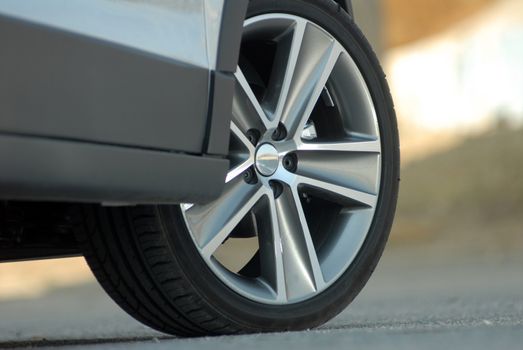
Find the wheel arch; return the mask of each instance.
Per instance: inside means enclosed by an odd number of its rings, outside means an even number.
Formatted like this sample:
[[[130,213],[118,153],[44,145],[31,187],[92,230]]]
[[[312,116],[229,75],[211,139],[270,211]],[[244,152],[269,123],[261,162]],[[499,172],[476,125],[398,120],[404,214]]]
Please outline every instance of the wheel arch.
[[[352,5],[352,0],[333,0],[336,2],[346,11],[348,12],[350,16],[354,18],[353,6]]]

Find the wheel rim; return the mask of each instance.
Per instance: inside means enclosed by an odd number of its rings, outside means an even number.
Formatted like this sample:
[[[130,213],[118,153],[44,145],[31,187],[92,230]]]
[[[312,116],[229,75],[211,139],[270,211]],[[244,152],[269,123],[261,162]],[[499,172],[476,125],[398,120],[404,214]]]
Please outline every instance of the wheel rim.
[[[267,304],[291,304],[312,298],[331,286],[344,273],[354,260],[368,234],[378,201],[381,176],[381,145],[377,118],[371,96],[361,73],[348,52],[333,36],[316,24],[303,18],[286,14],[267,14],[248,19],[245,23],[240,66],[235,75],[237,81],[231,127],[230,157],[231,165],[222,197],[206,205],[182,204],[181,209],[188,230],[200,254],[211,269],[227,286],[248,299]],[[264,64],[258,62],[260,55],[248,48],[267,45],[272,68],[263,77]]]

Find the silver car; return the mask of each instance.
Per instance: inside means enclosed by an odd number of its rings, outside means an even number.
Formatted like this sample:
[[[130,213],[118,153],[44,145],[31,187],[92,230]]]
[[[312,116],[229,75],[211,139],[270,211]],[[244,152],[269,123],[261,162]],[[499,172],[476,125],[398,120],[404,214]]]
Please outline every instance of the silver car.
[[[0,261],[6,261],[83,255],[102,286],[123,309],[145,324],[166,333],[191,336],[308,329],[323,324],[344,309],[355,298],[370,277],[384,249],[395,213],[399,176],[399,140],[393,105],[383,72],[368,42],[354,23],[350,0],[0,0]]]

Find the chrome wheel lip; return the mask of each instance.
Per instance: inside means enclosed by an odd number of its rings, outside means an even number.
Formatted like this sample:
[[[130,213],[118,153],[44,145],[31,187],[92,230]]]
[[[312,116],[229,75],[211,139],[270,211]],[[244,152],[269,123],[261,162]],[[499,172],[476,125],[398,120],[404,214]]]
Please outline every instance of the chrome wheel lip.
[[[377,155],[378,161],[375,178],[376,186],[375,193],[370,194],[333,184],[327,184],[329,192],[342,192],[350,198],[355,198],[369,207],[358,214],[344,213],[345,226],[340,231],[340,238],[337,242],[344,247],[348,254],[341,258],[344,262],[341,267],[339,262],[342,249],[332,249],[330,254],[317,252],[316,262],[310,264],[312,280],[299,282],[309,291],[290,296],[286,286],[288,282],[282,275],[288,276],[285,271],[280,271],[274,281],[270,282],[263,278],[258,278],[249,280],[238,276],[227,269],[214,259],[212,254],[202,249],[202,243],[197,237],[198,226],[188,213],[193,205],[181,205],[182,213],[187,227],[200,253],[211,269],[227,286],[246,298],[265,304],[285,305],[297,303],[314,297],[322,292],[335,282],[348,268],[355,258],[366,238],[372,223],[379,196],[379,190],[381,182],[381,143],[376,112],[368,88],[362,75],[353,59],[337,40],[319,25],[298,16],[280,13],[256,16],[245,21],[244,28],[248,31],[257,26],[263,26],[272,21],[288,21],[312,26],[328,36],[340,47],[340,55],[345,57],[347,68],[355,78],[353,80],[363,100],[367,99],[368,117],[376,130],[373,139],[352,144],[349,151],[344,142],[330,142],[320,143],[303,140],[299,127],[285,140],[276,142],[270,137],[280,122],[275,116],[282,112],[285,106],[277,106],[277,111],[269,115],[261,105],[254,103],[254,108],[259,115],[265,131],[257,146],[252,145],[245,137],[244,133],[233,120],[231,124],[231,133],[240,139],[247,149],[247,155],[243,161],[229,172],[226,181],[232,188],[239,175],[249,168],[257,169],[258,183],[252,186],[250,198],[243,207],[251,208],[261,199],[271,202],[270,211],[273,218],[286,210],[285,205],[276,201],[271,186],[271,181],[278,181],[288,186],[288,196],[299,203],[299,186],[308,186],[325,190],[326,183],[285,169],[281,164],[283,157],[292,152],[328,152],[332,153],[351,152],[369,152]],[[267,171],[260,171],[257,160],[257,153],[264,145],[270,145],[278,154],[277,165],[274,167],[274,154],[272,154],[272,164]],[[274,242],[274,251],[283,250],[288,241],[280,235]],[[309,233],[303,244],[309,253],[314,247]],[[235,75],[239,84],[246,84],[246,80],[239,68]],[[338,265],[325,275],[322,265]],[[306,222],[302,208],[297,215],[299,222]],[[245,93],[251,100],[254,96],[251,90]],[[352,230],[361,232],[355,236],[348,233]],[[280,261],[274,262],[284,265],[280,256]],[[284,292],[278,290],[283,285]],[[275,269],[284,269],[281,266]],[[338,64],[336,60],[332,65]]]

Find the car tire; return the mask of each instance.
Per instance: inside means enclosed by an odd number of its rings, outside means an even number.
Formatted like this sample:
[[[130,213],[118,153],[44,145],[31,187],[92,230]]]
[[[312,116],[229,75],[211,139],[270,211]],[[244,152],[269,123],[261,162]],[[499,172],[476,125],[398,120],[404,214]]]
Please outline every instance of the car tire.
[[[79,212],[76,234],[84,252],[85,258],[99,282],[107,292],[126,312],[150,327],[169,334],[191,336],[302,330],[322,325],[346,308],[362,289],[374,270],[383,252],[393,221],[398,193],[399,175],[399,140],[393,104],[383,72],[370,46],[352,19],[338,4],[331,0],[252,0],[249,5],[248,19],[270,14],[282,14],[299,17],[318,25],[340,43],[359,71],[368,90],[380,135],[378,191],[369,224],[353,256],[341,265],[346,264],[332,280],[322,291],[306,293],[298,289],[296,298],[288,297],[289,302],[264,302],[264,294],[256,292],[250,294],[231,283],[212,266],[203,258],[194,238],[183,206],[173,205],[122,207],[82,206]],[[319,231],[328,231],[329,227],[320,225]],[[337,100],[344,98],[338,91]]]

